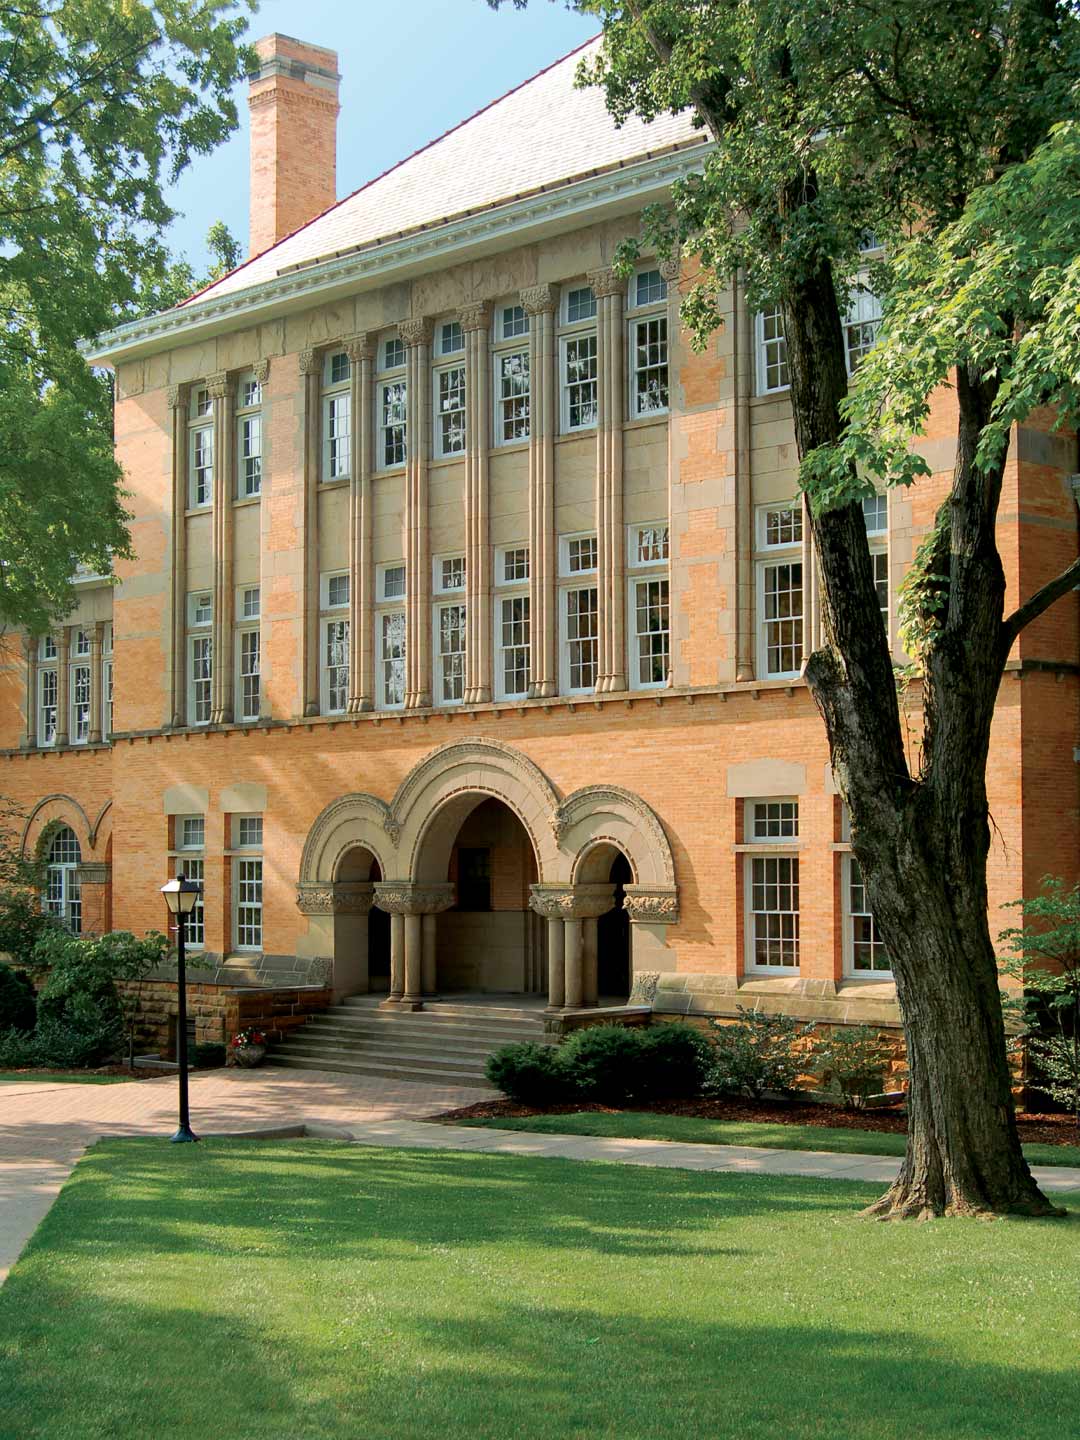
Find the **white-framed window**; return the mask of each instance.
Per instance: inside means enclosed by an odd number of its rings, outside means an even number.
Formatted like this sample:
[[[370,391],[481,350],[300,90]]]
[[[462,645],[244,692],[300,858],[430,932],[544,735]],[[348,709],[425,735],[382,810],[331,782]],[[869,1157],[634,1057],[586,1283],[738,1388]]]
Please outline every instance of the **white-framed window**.
[[[523,544],[498,548],[496,552],[496,585],[510,585],[527,583],[530,577],[530,559],[528,546]]]
[[[745,835],[748,843],[782,843],[799,839],[799,805],[797,799],[773,799],[745,801],[746,809]]]
[[[890,586],[888,540],[888,497],[884,493],[863,499],[862,506],[870,551],[876,593],[887,635],[890,630]]]
[[[454,603],[435,606],[434,643],[436,703],[442,705],[458,704],[463,700],[465,683],[466,607],[463,603]]]
[[[349,679],[350,622],[346,619],[331,619],[323,623],[323,712],[329,714],[345,713],[348,704]]]
[[[261,409],[262,397],[261,384],[252,372],[239,377],[237,394],[237,496],[242,499],[258,497],[261,492],[262,464],[262,418]]]
[[[260,951],[263,947],[263,862],[261,854],[246,853],[233,856],[233,936],[235,948],[240,951]],[[232,849],[247,852],[261,851],[263,840],[263,821],[261,816],[233,816]]]
[[[629,299],[632,307],[641,308],[657,304],[666,303],[668,292],[667,283],[658,268],[646,267],[637,271],[632,280]]]
[[[505,341],[528,335],[530,328],[529,316],[521,304],[512,303],[495,308],[495,341]]]
[[[209,628],[212,622],[212,595],[208,592],[199,592],[188,596],[188,617],[189,629],[196,632],[189,635],[188,698],[188,724],[203,725],[210,723],[212,708],[213,644]]]
[[[631,313],[628,321],[629,389],[630,418],[639,418],[666,413],[669,407],[669,366],[667,302],[668,286],[658,268],[647,268],[637,272],[631,281],[629,299]]]
[[[495,439],[497,445],[511,444],[529,439],[531,402],[530,385],[530,361],[528,348],[497,351],[494,356],[495,380]]]
[[[598,359],[597,336],[594,332],[566,336],[561,339],[561,384],[562,432],[566,433],[595,428],[598,420]]]
[[[633,525],[628,528],[628,563],[630,567],[667,566],[669,559],[669,527],[667,522],[658,521],[643,525]]]
[[[58,659],[58,644],[55,636],[51,634],[42,635],[39,645],[39,661],[44,663]]]
[[[796,855],[746,855],[747,969],[791,974],[799,972],[799,860]]]
[[[562,591],[563,666],[563,689],[569,693],[583,693],[595,690],[598,674],[598,588],[594,586],[568,587]]]
[[[74,935],[81,934],[81,891],[77,868],[81,862],[81,848],[74,832],[68,826],[60,826],[51,837],[46,864],[45,885],[42,908],[46,914],[51,916]]]
[[[350,602],[350,576],[348,571],[325,573],[321,576],[321,609],[334,609],[347,608]]]
[[[89,656],[91,653],[91,639],[89,634],[86,630],[78,629],[75,633],[73,650],[73,654],[78,657]]]
[[[261,695],[260,666],[261,656],[261,631],[257,628],[243,628],[238,633],[238,720],[256,720],[260,719]]]
[[[666,684],[670,666],[669,580],[665,577],[651,577],[646,579],[632,578],[630,582],[631,650],[631,688],[655,688]]]
[[[880,300],[873,292],[866,271],[855,277],[843,323],[845,342],[845,355],[848,374],[853,374],[864,357],[875,344],[882,317],[882,308]],[[869,234],[860,250],[864,255],[879,249],[876,238]]]
[[[323,362],[322,439],[322,481],[326,483],[349,477],[351,468],[351,363],[346,352],[338,351],[326,355]]]
[[[845,972],[852,977],[879,976],[889,980],[892,976],[891,960],[873,915],[860,867],[854,854],[842,855],[842,879],[843,895]]]
[[[803,572],[801,550],[803,529],[802,508],[798,501],[788,504],[761,507],[758,512],[757,540],[760,557],[757,566],[757,598],[759,622],[759,675],[763,678],[790,678],[799,674],[803,656]]]
[[[433,563],[433,582],[435,593],[440,594],[464,591],[466,587],[466,561],[463,555],[436,557]]]
[[[568,286],[563,293],[562,321],[563,325],[574,325],[595,319],[597,315],[597,303],[595,294],[591,286]]]
[[[210,592],[197,592],[189,595],[189,615],[188,622],[190,628],[198,628],[212,625],[212,596]]]
[[[77,664],[70,668],[70,736],[72,744],[85,744],[89,741],[92,674],[90,664]]]
[[[438,333],[438,355],[443,356],[448,356],[460,353],[464,350],[464,337],[461,324],[457,320],[441,323]]]
[[[205,866],[205,819],[202,815],[175,816],[174,825],[174,842],[176,850],[183,853],[178,855],[175,862],[175,873],[178,878],[187,878],[204,886]],[[187,918],[185,936],[187,947],[201,949],[205,942],[205,920],[204,895],[200,894]]]
[[[757,394],[773,393],[787,389],[790,383],[788,366],[787,349],[782,316],[778,305],[757,314],[755,321],[757,362]]]
[[[261,590],[259,586],[241,587],[239,595],[238,612],[242,620],[248,620],[259,619],[261,612]]]
[[[55,666],[38,669],[38,744],[42,747],[55,746],[57,737],[58,672]]]
[[[380,363],[376,389],[377,432],[375,466],[382,471],[406,464],[408,449],[408,400],[407,379],[405,374],[406,350],[399,336],[390,336],[380,343],[378,350]]]
[[[109,622],[103,626],[102,662],[103,737],[108,738],[113,732],[113,690],[114,668],[113,654],[114,636],[113,624]]]
[[[190,509],[207,508],[212,504],[214,472],[214,434],[212,424],[196,423],[189,429],[189,488],[188,505]]]
[[[463,363],[438,368],[433,371],[435,430],[435,453],[437,457],[444,458],[463,454],[466,448],[466,371]]]
[[[380,610],[376,616],[376,650],[378,673],[378,707],[384,709],[395,709],[404,706],[405,690],[406,621],[405,610]]]
[[[175,816],[175,845],[178,850],[201,851],[205,849],[205,817],[200,815]]]
[[[560,536],[560,572],[563,577],[595,572],[598,565],[598,546],[596,532]]]
[[[377,602],[382,603],[405,599],[406,594],[406,567],[404,562],[391,562],[377,566]]]
[[[530,598],[528,594],[517,594],[496,597],[496,699],[520,698],[527,695],[530,683],[530,647],[531,633]]]

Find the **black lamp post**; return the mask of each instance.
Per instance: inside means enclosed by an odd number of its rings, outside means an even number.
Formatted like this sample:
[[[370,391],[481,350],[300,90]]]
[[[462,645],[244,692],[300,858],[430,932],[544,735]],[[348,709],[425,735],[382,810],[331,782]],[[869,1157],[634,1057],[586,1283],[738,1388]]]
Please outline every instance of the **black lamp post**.
[[[177,1054],[179,1078],[179,1128],[171,1138],[173,1143],[193,1142],[197,1140],[189,1125],[185,949],[186,921],[202,893],[201,885],[185,876],[169,880],[161,889],[171,914],[176,917],[177,941],[178,1012],[177,1025]]]

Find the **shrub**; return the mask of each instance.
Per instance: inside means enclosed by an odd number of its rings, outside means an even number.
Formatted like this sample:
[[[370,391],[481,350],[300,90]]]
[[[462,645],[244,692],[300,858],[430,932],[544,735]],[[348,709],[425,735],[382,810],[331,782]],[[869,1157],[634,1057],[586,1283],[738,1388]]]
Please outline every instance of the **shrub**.
[[[90,1064],[119,1051],[126,1031],[131,1050],[135,1018],[135,996],[118,994],[117,980],[138,980],[163,961],[168,947],[164,936],[153,933],[142,939],[121,930],[97,937],[79,938],[57,928],[41,935],[34,949],[34,963],[49,967],[48,977],[39,995],[37,1009],[39,1030],[46,1020],[60,1027],[49,1031],[51,1046],[74,1052],[82,1048],[94,1057],[81,1063]]]
[[[744,1095],[757,1099],[767,1090],[785,1091],[792,1088],[802,1066],[799,1053],[800,1042],[814,1033],[816,1027],[813,1023],[801,1025],[791,1017],[783,1014],[770,1014],[739,1007],[739,1021],[727,1024],[715,1022],[715,1042],[713,1068],[709,1088],[719,1093]]]
[[[209,1069],[221,1067],[226,1063],[226,1048],[223,1042],[208,1042],[195,1045],[193,1056],[195,1067],[199,1069]]]
[[[642,1070],[643,1032],[612,1024],[606,1024],[576,1031],[563,1043],[561,1050],[575,1096],[605,1104],[621,1104],[644,1091],[644,1076]]]
[[[10,1029],[0,1033],[0,1069],[17,1069],[29,1067],[38,1064],[36,1038],[32,1032]]]
[[[490,1082],[515,1102],[526,1105],[548,1104],[569,1097],[570,1091],[567,1073],[560,1048],[532,1043],[516,1043],[503,1046],[490,1055],[485,1066],[485,1075]]]
[[[36,994],[33,985],[27,974],[0,963],[0,1032],[11,1029],[25,1031],[33,1029],[36,1017]]]
[[[883,1088],[885,1071],[891,1055],[890,1047],[873,1027],[861,1025],[835,1029],[831,1034],[816,1045],[813,1052],[812,1067],[821,1078],[823,1088],[835,1092],[846,1106],[854,1106],[863,1102],[867,1096],[880,1092]]]
[[[679,1023],[658,1023],[643,1030],[626,1032],[639,1037],[640,1055],[639,1065],[641,1088],[638,1092],[640,1097],[652,1099],[673,1099],[694,1098],[701,1094],[710,1076],[713,1064],[713,1046],[707,1036],[688,1025]]]
[[[122,1046],[122,1030],[118,1018],[102,1014],[88,1005],[83,1013],[76,1011],[63,1019],[40,1017],[34,1037],[35,1063],[56,1068],[83,1068],[95,1066],[118,1055]]]

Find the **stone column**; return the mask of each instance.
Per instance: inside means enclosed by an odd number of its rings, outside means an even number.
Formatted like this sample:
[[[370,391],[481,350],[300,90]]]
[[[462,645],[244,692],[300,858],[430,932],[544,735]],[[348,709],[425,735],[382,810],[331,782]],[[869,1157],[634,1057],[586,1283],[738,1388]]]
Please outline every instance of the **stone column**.
[[[596,1004],[595,965],[590,990],[587,963],[590,942],[595,960],[596,918],[613,907],[615,887],[612,883],[598,883],[573,886],[558,886],[535,884],[530,887],[530,908],[548,919],[549,1010],[574,1009]],[[588,942],[586,936],[591,921],[592,933]]]
[[[351,364],[352,451],[350,465],[350,689],[348,707],[350,714],[372,709],[374,704],[373,635],[374,582],[372,492],[373,422],[373,365],[376,342],[361,334],[345,345]]]
[[[575,916],[567,916],[564,922],[565,930],[565,1004],[567,1009],[579,1009],[584,1007],[583,945],[582,921]]]
[[[299,712],[305,716],[317,715],[319,711],[319,580],[318,557],[318,493],[321,453],[321,384],[322,356],[312,348],[299,354],[299,370],[304,379],[304,482],[300,544],[302,560],[299,600],[300,632]]]
[[[434,912],[422,915],[422,991],[425,996],[434,995],[437,989],[437,925],[436,916]]]
[[[38,682],[38,660],[40,637],[27,635],[22,638],[25,660],[25,748],[35,748],[37,744]]]
[[[623,317],[625,282],[610,269],[591,272],[588,277],[597,298],[598,405],[597,444],[596,515],[598,545],[599,660],[598,693],[626,690],[625,582],[626,568],[626,546],[623,519],[623,420],[624,416]]]
[[[466,405],[465,498],[466,540],[466,681],[464,697],[465,704],[487,703],[492,698],[492,561],[490,539],[489,437],[490,433],[490,310],[486,302],[462,308],[459,313],[465,344]]]
[[[405,509],[406,543],[406,709],[427,708],[432,704],[431,618],[431,564],[428,504],[428,476],[430,452],[430,348],[432,327],[430,319],[420,318],[403,321],[399,328],[407,352],[407,393],[408,415]]]
[[[70,682],[69,661],[70,629],[66,626],[61,626],[57,636],[57,711],[56,744],[57,748],[68,745],[70,724],[69,713],[69,694]]]
[[[416,884],[408,882],[379,882],[374,885],[374,904],[391,914],[391,992],[381,1008],[421,1009],[426,971],[434,989],[435,969],[435,914],[452,906],[455,888],[450,884]]]
[[[554,318],[556,299],[552,286],[544,284],[521,290],[521,301],[530,319],[530,422],[529,477],[530,621],[531,631],[529,696],[546,697],[558,694],[557,538],[555,527],[554,450],[557,393],[555,325]]]
[[[548,952],[548,1010],[561,1010],[565,1005],[565,932],[562,918],[548,917],[546,922],[547,926]]]
[[[186,386],[169,386],[167,394],[172,430],[172,461],[171,574],[172,630],[171,656],[170,722],[173,729],[186,725],[186,651],[187,613],[186,515],[188,492],[188,390]]]
[[[227,372],[222,371],[208,377],[207,384],[213,405],[214,462],[212,524],[213,546],[213,587],[211,724],[228,724],[233,719],[233,652],[234,598],[233,575],[233,500],[235,493],[235,392]]]
[[[598,1004],[598,918],[590,917],[583,921],[583,975],[584,1005],[594,1007]]]
[[[88,739],[91,744],[101,743],[102,739],[103,676],[102,657],[104,623],[99,621],[92,624],[90,629],[91,651],[90,663],[91,669],[89,732]]]
[[[409,1010],[422,1010],[422,917],[417,913],[409,912],[404,918],[405,962],[405,977],[404,992],[400,1004],[401,1008]]]
[[[749,681],[755,678],[755,594],[753,558],[752,451],[750,401],[753,389],[753,320],[746,301],[745,279],[741,271],[734,277],[734,337],[735,438],[734,455],[736,603],[736,681]]]
[[[390,959],[390,988],[387,1000],[381,1002],[380,1008],[395,1007],[400,1003],[404,991],[405,979],[405,964],[404,915],[399,913],[392,913],[390,929],[391,952]]]

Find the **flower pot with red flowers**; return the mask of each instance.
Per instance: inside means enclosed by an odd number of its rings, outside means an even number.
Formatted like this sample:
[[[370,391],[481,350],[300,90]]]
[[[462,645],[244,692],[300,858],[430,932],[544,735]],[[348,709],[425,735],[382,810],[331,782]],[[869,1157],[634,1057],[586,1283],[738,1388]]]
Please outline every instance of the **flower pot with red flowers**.
[[[261,1064],[265,1058],[268,1044],[266,1033],[255,1027],[247,1027],[233,1035],[230,1047],[234,1063],[245,1068],[252,1068]]]

